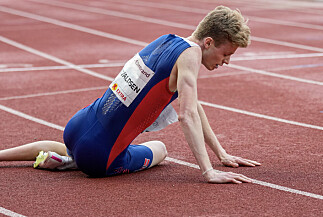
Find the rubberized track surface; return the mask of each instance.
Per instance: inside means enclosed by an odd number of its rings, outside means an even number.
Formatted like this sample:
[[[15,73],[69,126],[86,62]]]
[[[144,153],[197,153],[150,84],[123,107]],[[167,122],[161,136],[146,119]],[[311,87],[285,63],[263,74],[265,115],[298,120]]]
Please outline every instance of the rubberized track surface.
[[[89,178],[79,171],[53,172],[32,169],[31,162],[0,162],[0,213],[9,216],[63,215],[74,216],[323,216],[323,210],[323,71],[323,3],[308,1],[289,1],[241,0],[223,1],[201,0],[174,1],[166,0],[133,1],[111,0],[100,1],[72,0],[57,1],[51,0],[0,0],[0,149],[13,147],[37,140],[53,140],[62,141],[62,131],[69,118],[79,109],[89,104],[103,93],[126,60],[130,58],[144,46],[162,34],[174,33],[185,37],[190,35],[193,29],[208,11],[221,4],[240,9],[249,22],[252,32],[252,44],[246,49],[240,49],[232,58],[230,65],[211,72],[202,67],[198,79],[199,98],[220,141],[229,153],[260,161],[263,166],[254,168],[241,167],[237,169],[222,167],[214,155],[210,153],[215,170],[239,172],[255,179],[255,184],[241,184],[210,185],[205,182],[188,147],[177,123],[160,132],[141,135],[135,142],[142,142],[155,139],[165,141],[170,157],[159,166],[139,173],[100,179]],[[178,109],[176,101],[173,106]]]

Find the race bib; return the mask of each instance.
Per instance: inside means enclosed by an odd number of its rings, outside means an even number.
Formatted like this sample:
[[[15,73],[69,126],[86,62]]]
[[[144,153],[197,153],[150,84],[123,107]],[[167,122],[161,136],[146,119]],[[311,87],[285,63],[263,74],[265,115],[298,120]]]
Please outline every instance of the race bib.
[[[138,53],[133,58],[128,61],[115,79],[110,85],[109,87],[123,104],[128,107],[135,99],[146,85],[153,76],[154,72],[149,68],[145,65]]]

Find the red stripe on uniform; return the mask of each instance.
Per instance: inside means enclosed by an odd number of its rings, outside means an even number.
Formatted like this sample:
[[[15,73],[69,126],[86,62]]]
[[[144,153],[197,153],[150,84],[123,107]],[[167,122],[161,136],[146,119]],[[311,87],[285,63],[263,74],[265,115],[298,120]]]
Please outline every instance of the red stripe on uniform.
[[[158,83],[152,88],[141,102],[137,107],[127,122],[119,135],[114,145],[111,150],[107,164],[107,170],[111,164],[120,153],[125,150],[130,143],[141,133],[155,121],[164,108],[169,102],[173,94],[168,90],[169,77]]]

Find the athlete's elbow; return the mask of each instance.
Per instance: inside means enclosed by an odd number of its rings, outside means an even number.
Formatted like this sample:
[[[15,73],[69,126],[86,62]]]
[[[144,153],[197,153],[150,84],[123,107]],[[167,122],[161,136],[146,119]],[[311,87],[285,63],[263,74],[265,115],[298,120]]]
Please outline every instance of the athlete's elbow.
[[[188,126],[194,123],[195,119],[196,121],[198,117],[198,115],[197,111],[192,110],[188,110],[186,111],[185,111],[179,115],[178,119],[182,126],[183,125],[187,125],[185,126],[189,125]]]

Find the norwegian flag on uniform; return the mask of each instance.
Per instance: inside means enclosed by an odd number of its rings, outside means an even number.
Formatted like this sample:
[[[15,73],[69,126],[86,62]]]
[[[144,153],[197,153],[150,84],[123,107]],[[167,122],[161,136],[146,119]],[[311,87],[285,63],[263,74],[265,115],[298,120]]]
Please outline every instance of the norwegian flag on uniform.
[[[150,159],[145,158],[145,161],[143,167],[142,165],[142,169],[147,168],[149,166],[150,160]]]

